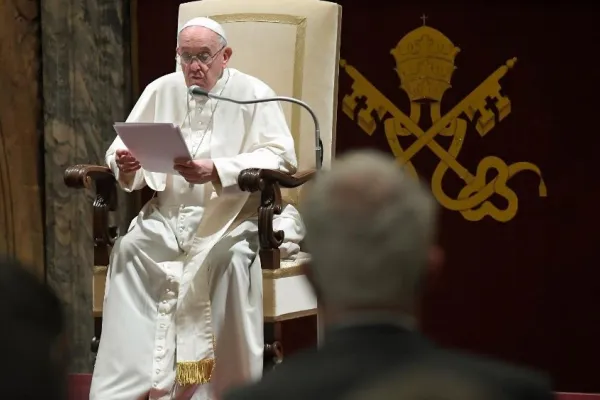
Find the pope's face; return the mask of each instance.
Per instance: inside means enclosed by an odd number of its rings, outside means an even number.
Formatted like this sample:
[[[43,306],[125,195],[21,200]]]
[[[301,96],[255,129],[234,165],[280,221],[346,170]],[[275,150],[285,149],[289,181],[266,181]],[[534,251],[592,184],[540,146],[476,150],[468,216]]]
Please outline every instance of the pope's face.
[[[225,46],[220,39],[219,35],[206,28],[198,26],[192,26],[183,30],[179,36],[179,44],[177,51],[187,86],[197,85],[203,89],[209,91],[213,88],[220,77],[229,60],[232,53],[231,48]]]

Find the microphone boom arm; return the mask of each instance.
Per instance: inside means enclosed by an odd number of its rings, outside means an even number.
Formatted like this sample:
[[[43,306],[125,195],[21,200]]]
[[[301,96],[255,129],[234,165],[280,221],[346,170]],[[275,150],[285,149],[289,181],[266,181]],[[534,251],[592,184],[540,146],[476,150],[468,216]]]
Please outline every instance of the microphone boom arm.
[[[307,110],[312,117],[315,127],[315,145],[316,169],[320,170],[322,166],[323,156],[323,151],[322,142],[320,138],[320,127],[318,119],[315,113],[308,104],[300,100],[291,97],[283,96],[277,96],[259,99],[249,100],[238,100],[209,93],[195,85],[189,88],[190,93],[194,95],[198,95],[243,105],[278,101],[292,103],[300,106]]]

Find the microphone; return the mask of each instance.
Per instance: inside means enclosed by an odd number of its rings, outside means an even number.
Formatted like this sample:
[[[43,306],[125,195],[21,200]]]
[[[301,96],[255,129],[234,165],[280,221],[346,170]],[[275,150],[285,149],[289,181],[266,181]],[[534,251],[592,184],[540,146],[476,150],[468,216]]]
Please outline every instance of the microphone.
[[[316,169],[321,170],[323,159],[323,148],[320,136],[320,127],[318,119],[315,113],[308,104],[300,100],[291,97],[281,96],[269,97],[260,99],[248,100],[239,100],[225,97],[210,93],[196,85],[191,85],[188,90],[191,95],[202,96],[210,98],[234,103],[243,105],[250,104],[255,104],[267,102],[279,102],[279,101],[292,103],[300,106],[307,110],[311,116],[313,120],[315,128],[315,146]]]

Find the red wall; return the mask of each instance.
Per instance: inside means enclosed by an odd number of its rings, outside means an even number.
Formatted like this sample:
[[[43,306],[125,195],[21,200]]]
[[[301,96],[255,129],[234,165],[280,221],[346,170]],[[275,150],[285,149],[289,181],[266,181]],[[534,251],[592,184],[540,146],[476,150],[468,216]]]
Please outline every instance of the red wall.
[[[488,218],[478,222],[467,222],[458,212],[443,210],[441,240],[447,254],[446,268],[437,284],[428,292],[424,316],[424,330],[442,344],[493,356],[546,370],[551,374],[558,391],[599,392],[598,365],[600,358],[600,270],[596,262],[600,242],[598,202],[600,190],[594,161],[600,158],[594,143],[598,81],[592,58],[599,38],[595,13],[584,6],[557,6],[534,9],[530,6],[434,6],[422,1],[391,2],[382,0],[363,1],[338,1],[343,7],[342,57],[354,66],[398,107],[407,112],[407,98],[401,90],[390,51],[404,35],[422,24],[419,16],[428,14],[427,24],[442,32],[460,48],[451,88],[443,98],[443,111],[457,103],[484,79],[509,58],[518,57],[518,63],[502,82],[503,91],[512,100],[512,113],[483,138],[470,128],[459,161],[473,173],[482,157],[494,154],[507,162],[530,161],[541,168],[548,191],[548,198],[538,197],[539,178],[531,172],[522,172],[511,179],[508,185],[519,197],[518,215],[505,224]],[[144,0],[138,10],[139,46],[139,79],[142,87],[158,76],[173,71],[177,21],[178,1]],[[338,153],[354,148],[373,147],[390,151],[381,125],[371,137],[364,133],[355,122],[340,111],[337,135]],[[424,148],[413,160],[419,173],[428,180],[440,160]],[[340,72],[340,101],[351,92],[351,81],[346,73]],[[447,191],[458,193],[462,182],[448,173]],[[444,148],[450,141],[436,138]],[[491,200],[501,208],[502,198]]]

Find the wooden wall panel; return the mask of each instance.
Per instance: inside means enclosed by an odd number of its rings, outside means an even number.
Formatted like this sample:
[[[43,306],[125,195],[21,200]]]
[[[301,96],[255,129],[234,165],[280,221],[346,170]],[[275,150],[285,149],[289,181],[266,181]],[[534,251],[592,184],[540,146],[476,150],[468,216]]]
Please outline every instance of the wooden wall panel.
[[[39,277],[44,277],[44,234],[42,208],[40,147],[41,139],[38,127],[41,121],[41,107],[39,73],[40,69],[40,53],[38,1],[24,0],[2,0],[0,4],[0,209],[0,255],[10,255],[31,266]]]

